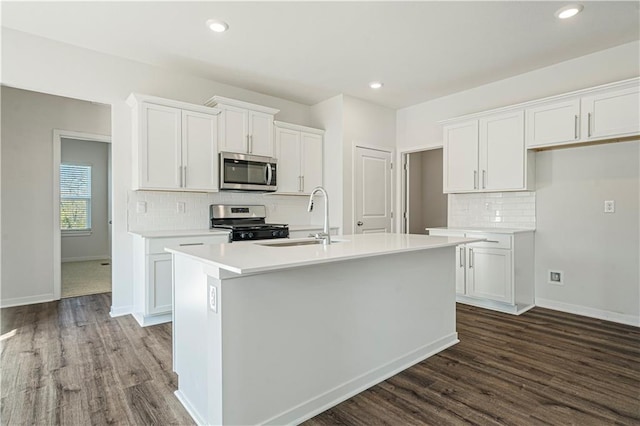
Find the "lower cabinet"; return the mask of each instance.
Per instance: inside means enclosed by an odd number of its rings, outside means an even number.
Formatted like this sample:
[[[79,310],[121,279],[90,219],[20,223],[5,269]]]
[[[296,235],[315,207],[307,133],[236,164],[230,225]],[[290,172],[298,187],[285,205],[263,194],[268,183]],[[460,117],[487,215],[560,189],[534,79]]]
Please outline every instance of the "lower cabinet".
[[[164,247],[228,243],[228,233],[219,233],[215,235],[193,235],[182,237],[152,237],[134,234],[133,258],[134,264],[134,301],[133,316],[141,326],[148,326],[172,321],[173,295],[173,286],[172,255],[164,251]]]
[[[456,254],[456,290],[458,302],[514,314],[520,314],[534,306],[534,231],[517,231],[502,233],[490,233],[451,229],[429,229],[429,235],[476,238],[484,238],[484,241],[457,246]]]

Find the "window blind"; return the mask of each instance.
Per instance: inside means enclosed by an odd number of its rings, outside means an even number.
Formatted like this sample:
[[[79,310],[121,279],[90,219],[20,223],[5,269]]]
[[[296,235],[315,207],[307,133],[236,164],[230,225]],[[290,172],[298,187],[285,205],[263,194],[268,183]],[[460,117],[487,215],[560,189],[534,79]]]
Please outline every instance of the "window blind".
[[[86,231],[91,229],[91,166],[83,165],[61,164],[60,169],[60,224],[62,230],[73,231]]]

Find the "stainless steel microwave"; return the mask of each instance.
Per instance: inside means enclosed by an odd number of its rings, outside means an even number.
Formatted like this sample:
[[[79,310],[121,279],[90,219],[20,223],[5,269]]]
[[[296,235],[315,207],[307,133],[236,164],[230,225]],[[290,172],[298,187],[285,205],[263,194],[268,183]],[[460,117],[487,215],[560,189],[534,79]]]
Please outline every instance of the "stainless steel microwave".
[[[277,190],[277,159],[269,157],[225,152],[220,152],[220,190],[255,191],[272,192]]]

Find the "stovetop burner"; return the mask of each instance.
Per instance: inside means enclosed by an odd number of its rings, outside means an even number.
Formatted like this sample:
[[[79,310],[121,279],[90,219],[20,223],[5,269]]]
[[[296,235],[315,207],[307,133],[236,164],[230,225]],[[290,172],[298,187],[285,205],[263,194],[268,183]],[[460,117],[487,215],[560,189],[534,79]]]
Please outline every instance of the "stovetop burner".
[[[235,241],[265,239],[284,238],[288,238],[289,232],[287,224],[269,224],[265,222],[266,212],[265,206],[261,205],[238,206],[232,205],[210,205],[210,229],[227,229],[231,231],[230,241]]]

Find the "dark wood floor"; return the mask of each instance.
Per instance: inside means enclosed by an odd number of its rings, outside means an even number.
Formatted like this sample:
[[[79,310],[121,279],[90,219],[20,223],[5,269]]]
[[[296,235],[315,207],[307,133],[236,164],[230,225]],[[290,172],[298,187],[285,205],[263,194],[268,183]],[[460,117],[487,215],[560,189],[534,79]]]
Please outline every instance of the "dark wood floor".
[[[458,305],[458,327],[461,343],[405,371],[308,421],[305,425],[439,425],[454,424],[565,425],[640,424],[640,329],[537,308],[519,317]],[[3,425],[35,424],[86,425],[118,424],[137,425],[194,424],[173,394],[178,379],[171,371],[171,328],[169,324],[142,328],[129,316],[109,318],[110,294],[65,299],[58,302],[3,309],[1,329],[4,337],[1,348],[1,401],[0,420]]]

